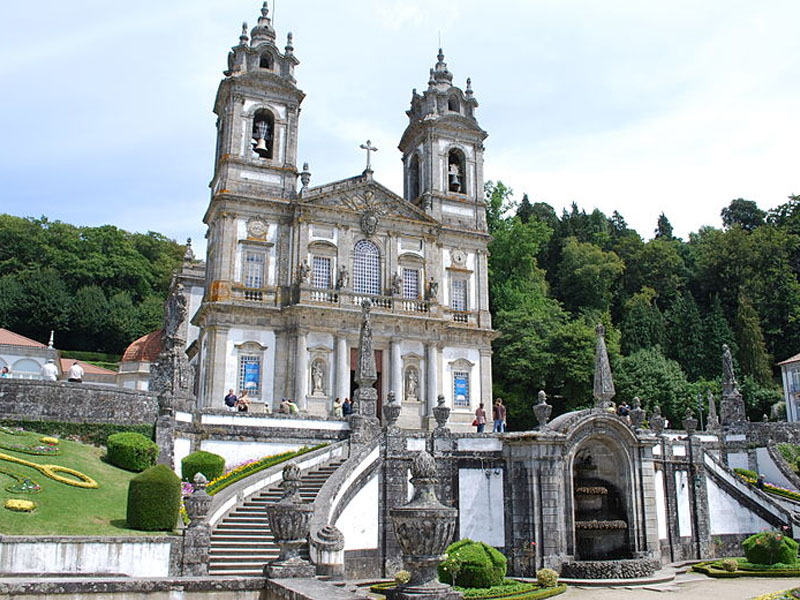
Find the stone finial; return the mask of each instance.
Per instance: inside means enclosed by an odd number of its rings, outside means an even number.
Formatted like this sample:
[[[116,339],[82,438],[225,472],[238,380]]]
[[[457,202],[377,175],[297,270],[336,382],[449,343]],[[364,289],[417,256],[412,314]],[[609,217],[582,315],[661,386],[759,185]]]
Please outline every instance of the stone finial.
[[[605,335],[605,329],[602,324],[598,324],[596,328],[597,340],[596,344],[594,378],[593,393],[595,400],[595,407],[604,409],[615,395],[615,390],[604,337]]]
[[[450,587],[438,581],[437,568],[442,559],[442,555],[454,534],[458,511],[454,508],[444,506],[436,497],[437,470],[434,458],[424,450],[413,458],[411,465],[413,497],[407,504],[390,509],[390,515],[397,540],[404,553],[403,557],[404,563],[411,576],[410,581],[399,588],[399,598],[412,597],[421,600],[440,600],[461,597],[454,594]]]
[[[396,424],[401,412],[402,408],[401,404],[397,398],[394,391],[390,391],[388,394],[388,402],[383,407],[383,414],[387,430],[396,430],[397,428]]]
[[[552,412],[552,406],[547,403],[547,396],[544,390],[540,390],[538,393],[538,400],[533,408],[534,414],[539,424],[539,428],[542,429],[546,426]]]
[[[239,38],[241,46],[246,46],[249,40],[248,31],[248,26],[247,22],[242,22],[242,30]]]
[[[711,390],[707,390],[708,417],[707,428],[710,431],[714,431],[719,429],[720,425],[719,417],[717,412],[715,398]]]
[[[275,37],[275,32],[271,24],[269,16],[268,2],[265,1],[260,11],[261,15],[258,19],[257,25],[252,30],[250,35],[252,39],[251,46],[255,46],[262,42],[270,42],[274,43]]]
[[[287,42],[285,47],[285,51],[286,55],[290,55],[293,54],[294,47],[293,44],[293,34],[292,32],[288,32],[287,37]]]
[[[184,262],[190,262],[194,261],[195,257],[192,246],[192,240],[189,236],[186,241],[186,247],[184,255]]]
[[[309,163],[304,161],[303,165],[303,169],[299,175],[302,187],[301,194],[307,190],[311,178],[311,174],[309,170]]]
[[[636,430],[640,430],[644,421],[646,415],[644,411],[641,406],[641,401],[639,397],[634,397],[632,401],[633,407],[630,413],[630,420],[632,425]]]
[[[54,330],[51,330],[50,333],[48,344],[48,349],[54,349]]]
[[[196,473],[193,480],[193,492],[185,498],[184,503],[190,520],[189,527],[193,528],[201,525],[208,513],[212,500],[210,495],[206,491],[208,481],[202,473]]]
[[[653,412],[649,420],[649,424],[652,429],[657,435],[662,433],[665,427],[665,418],[662,416],[660,406],[657,405],[653,407]]]
[[[433,408],[433,414],[437,424],[435,429],[435,433],[447,433],[448,431],[446,426],[450,415],[451,409],[445,405],[445,397],[442,393],[437,396],[437,406]]]
[[[682,422],[684,428],[687,432],[688,435],[692,435],[696,432],[697,428],[698,420],[694,417],[694,413],[691,407],[687,406],[684,415]]]
[[[473,92],[471,78],[468,77],[466,81],[466,88],[465,93],[468,97],[473,95]]]

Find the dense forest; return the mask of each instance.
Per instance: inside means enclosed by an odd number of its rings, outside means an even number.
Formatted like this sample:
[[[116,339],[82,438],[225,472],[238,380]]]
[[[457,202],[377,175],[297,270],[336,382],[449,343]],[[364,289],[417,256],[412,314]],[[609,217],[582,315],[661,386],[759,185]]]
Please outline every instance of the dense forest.
[[[800,196],[790,196],[787,202],[766,213],[750,200],[736,199],[721,211],[721,229],[707,226],[683,240],[675,237],[668,218],[661,213],[649,242],[629,226],[617,211],[609,217],[598,210],[587,213],[574,204],[559,216],[549,204],[513,199],[512,190],[499,182],[487,182],[488,222],[494,238],[490,245],[490,298],[494,327],[501,334],[494,344],[494,394],[507,400],[510,429],[522,429],[536,424],[530,409],[540,388],[546,391],[557,413],[591,405],[595,324],[603,322],[619,401],[639,396],[645,409],[658,404],[671,423],[678,426],[686,406],[705,411],[706,390],[720,393],[722,343],[731,346],[750,420],[760,420],[781,397],[774,363],[800,351]]]
[[[164,303],[172,272],[179,264],[184,252],[184,247],[158,233],[130,233],[109,225],[97,227],[80,227],[55,221],[0,215],[0,326],[45,343],[51,330],[55,330],[57,347],[63,349],[120,354],[132,340],[162,326]]]

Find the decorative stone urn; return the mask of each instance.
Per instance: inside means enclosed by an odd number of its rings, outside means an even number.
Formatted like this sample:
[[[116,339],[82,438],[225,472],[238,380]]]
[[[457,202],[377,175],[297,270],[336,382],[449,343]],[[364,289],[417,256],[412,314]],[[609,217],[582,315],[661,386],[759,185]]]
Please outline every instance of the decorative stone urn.
[[[414,495],[406,505],[389,509],[396,537],[404,553],[403,557],[404,565],[411,575],[408,583],[398,587],[391,596],[397,600],[450,599],[461,598],[460,594],[447,585],[438,581],[437,567],[443,559],[443,554],[454,535],[458,510],[454,508],[445,506],[438,501],[435,491],[437,481],[435,459],[423,450],[414,457],[411,467]]]
[[[634,397],[632,403],[633,401],[633,408],[630,412],[630,418],[631,424],[637,431],[641,429],[646,415],[645,411],[641,407],[641,402],[638,397]]]
[[[653,413],[649,420],[650,427],[651,427],[655,434],[659,435],[663,432],[665,425],[665,419],[661,413],[660,407],[657,404],[653,409]]]
[[[314,566],[298,555],[300,548],[307,543],[309,524],[314,509],[312,504],[304,503],[299,494],[300,484],[300,468],[294,463],[288,463],[283,470],[283,479],[281,486],[284,491],[282,498],[276,503],[267,505],[266,510],[270,527],[280,551],[278,558],[266,565],[264,570],[267,577],[274,578],[301,577],[313,577],[315,573]]]
[[[685,413],[682,423],[689,436],[693,435],[697,431],[698,420],[694,416],[693,410],[689,407],[687,407]]]
[[[399,418],[402,408],[400,402],[396,399],[396,395],[394,391],[390,391],[388,394],[388,402],[383,407],[383,414],[386,428],[389,430],[396,430],[397,428],[396,424]]]
[[[538,402],[533,407],[534,414],[539,424],[539,428],[542,429],[546,426],[552,412],[552,406],[547,403],[547,397],[545,392],[542,390],[538,392]]]
[[[437,398],[437,406],[433,408],[433,414],[437,424],[435,431],[437,433],[447,433],[448,431],[446,426],[450,415],[451,409],[445,405],[445,397],[441,393]]]
[[[208,481],[202,473],[196,473],[193,482],[193,492],[185,498],[184,503],[190,520],[189,525],[190,528],[196,527],[202,523],[209,510],[212,500],[212,498],[206,491]]]

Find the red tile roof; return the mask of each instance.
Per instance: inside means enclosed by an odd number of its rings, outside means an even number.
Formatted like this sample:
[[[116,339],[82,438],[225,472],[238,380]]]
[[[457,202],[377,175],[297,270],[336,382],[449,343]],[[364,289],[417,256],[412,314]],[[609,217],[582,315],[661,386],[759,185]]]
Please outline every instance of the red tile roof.
[[[85,375],[116,375],[118,372],[107,369],[78,360],[65,358],[61,358],[60,361],[61,372],[66,374],[74,362],[77,362],[84,370]]]
[[[163,329],[146,334],[133,342],[132,342],[125,351],[122,357],[122,362],[154,362],[158,356],[162,348],[162,339]]]
[[[787,364],[796,362],[800,362],[800,354],[797,354],[781,362],[777,363],[779,366]]]
[[[47,345],[35,341],[6,329],[0,328],[0,345],[23,346],[30,347],[47,348]]]

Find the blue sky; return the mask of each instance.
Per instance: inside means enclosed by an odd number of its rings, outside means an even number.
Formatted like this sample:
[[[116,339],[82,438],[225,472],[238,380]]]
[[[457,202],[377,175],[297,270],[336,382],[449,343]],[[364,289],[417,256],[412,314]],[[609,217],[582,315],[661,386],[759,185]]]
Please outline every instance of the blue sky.
[[[412,88],[424,89],[440,40],[456,85],[472,77],[481,125],[487,130],[485,174],[560,210],[574,201],[585,209],[618,210],[642,235],[651,236],[658,214],[664,210],[681,237],[705,224],[720,226],[719,212],[732,198],[745,197],[767,210],[800,190],[800,36],[796,35],[800,4],[793,0],[758,3],[736,0],[664,3],[551,0],[439,3],[416,0],[347,1],[278,0],[273,14],[281,47],[288,31],[294,32],[298,84],[307,94],[301,114],[299,161],[311,163],[312,185],[357,174],[365,167],[360,145],[368,138],[379,148],[372,162],[378,180],[401,193],[400,139]],[[80,0],[69,2],[4,3],[0,11],[0,125],[5,143],[0,148],[0,211],[90,225],[110,223],[132,231],[157,230],[181,241],[190,236],[202,244],[214,145],[213,101],[229,48],[237,42],[242,20],[254,25],[261,2],[249,0],[144,0],[133,4]]]

